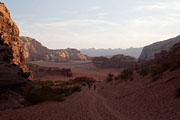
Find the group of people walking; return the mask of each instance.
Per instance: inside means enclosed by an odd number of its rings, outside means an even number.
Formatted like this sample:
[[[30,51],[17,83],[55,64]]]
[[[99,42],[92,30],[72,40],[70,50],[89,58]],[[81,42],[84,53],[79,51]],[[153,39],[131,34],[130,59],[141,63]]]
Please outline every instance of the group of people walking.
[[[88,83],[88,87],[90,91],[91,87],[93,87],[95,91],[96,89],[96,85],[94,84],[93,86],[93,84],[88,82],[87,85]]]

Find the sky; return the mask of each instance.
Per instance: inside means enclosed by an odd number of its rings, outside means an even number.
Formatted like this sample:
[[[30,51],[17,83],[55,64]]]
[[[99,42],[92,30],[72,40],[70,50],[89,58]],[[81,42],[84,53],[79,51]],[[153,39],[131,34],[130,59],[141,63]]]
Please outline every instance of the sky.
[[[16,22],[20,30],[20,35],[34,38],[49,48],[56,49],[71,48],[75,48],[79,49],[84,48],[121,48],[138,47],[142,47],[155,42],[178,36],[180,33],[180,0],[0,0],[2,3],[3,1],[9,10],[10,10],[12,19]]]

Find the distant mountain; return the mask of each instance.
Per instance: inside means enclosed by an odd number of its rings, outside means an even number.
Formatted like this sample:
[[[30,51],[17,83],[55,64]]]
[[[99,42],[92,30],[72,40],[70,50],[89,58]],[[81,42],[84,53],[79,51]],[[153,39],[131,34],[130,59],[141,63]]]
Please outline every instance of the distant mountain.
[[[41,43],[34,39],[29,37],[23,37],[21,36],[20,38],[22,41],[23,54],[24,54],[26,60],[29,61],[36,61],[40,60],[47,61],[54,61],[59,62],[63,61],[80,60],[87,60],[87,57],[85,55],[81,54],[82,53],[78,50],[69,48],[67,49],[61,49],[53,50],[49,49],[41,44]]]
[[[123,54],[128,56],[132,56],[136,58],[138,58],[141,53],[142,49],[143,48],[136,48],[130,47],[132,48],[124,49],[119,48],[117,49],[109,49],[111,48],[107,49],[94,49],[96,48],[82,49],[80,50],[82,53],[92,57],[99,56],[104,56],[111,57],[118,54]]]
[[[174,38],[169,39],[164,41],[157,42],[150,45],[144,47],[142,52],[139,58],[139,60],[149,60],[154,58],[155,54],[159,53],[163,50],[169,51],[172,46],[177,43],[180,42],[180,35]]]

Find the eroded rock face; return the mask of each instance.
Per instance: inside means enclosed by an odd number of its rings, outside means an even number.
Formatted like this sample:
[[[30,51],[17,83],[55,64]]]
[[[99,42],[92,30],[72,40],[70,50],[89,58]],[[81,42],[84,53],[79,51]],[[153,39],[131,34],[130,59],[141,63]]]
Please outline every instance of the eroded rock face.
[[[52,50],[45,47],[39,42],[34,39],[27,37],[20,37],[22,41],[23,52],[25,57],[27,61],[38,61],[40,60],[54,62],[70,61],[73,60],[87,60],[87,57],[85,55],[81,54],[82,53],[78,50],[74,49],[67,48],[69,49],[64,49]]]
[[[22,50],[21,45],[21,41],[19,37],[19,30],[17,26],[12,20],[10,17],[10,13],[3,3],[0,2],[0,110],[11,109],[16,108],[23,107],[24,98],[21,96],[21,92],[22,92],[24,87],[29,85],[32,83],[26,78],[28,78],[30,74],[27,74],[28,69],[26,65],[25,66],[25,61]]]
[[[27,67],[26,67],[24,58],[21,46],[21,41],[19,37],[19,30],[17,26],[10,17],[10,13],[8,9],[7,9],[3,3],[0,3],[0,56],[0,62],[6,62],[11,64],[15,64],[21,68],[22,68],[24,72],[28,71]]]
[[[117,55],[116,55],[111,58],[101,57],[96,57],[92,59],[94,60],[92,60],[94,64],[98,67],[103,68],[127,68],[132,66],[136,64],[136,59],[134,58],[135,57],[125,56],[121,54]]]
[[[172,46],[179,42],[180,42],[180,36],[177,36],[177,37],[163,41],[152,44],[148,46],[146,46],[144,47],[142,52],[139,58],[140,61],[146,60],[150,60],[154,58],[155,56],[155,54],[160,53],[162,51],[169,51]]]

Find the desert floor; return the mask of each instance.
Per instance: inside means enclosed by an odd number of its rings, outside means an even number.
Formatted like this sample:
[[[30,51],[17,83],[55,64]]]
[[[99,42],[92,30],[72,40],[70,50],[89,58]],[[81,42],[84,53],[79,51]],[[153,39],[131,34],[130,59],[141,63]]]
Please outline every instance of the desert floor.
[[[2,111],[0,113],[0,120],[180,120],[180,99],[175,97],[177,88],[180,86],[180,81],[179,83],[180,78],[179,73],[180,73],[180,69],[170,73],[168,72],[165,73],[162,78],[157,81],[152,82],[152,80],[147,76],[143,78],[135,74],[135,79],[132,81],[114,81],[110,83],[103,82],[101,83],[97,83],[97,89],[95,90],[91,89],[90,91],[87,86],[83,87],[81,92],[76,93],[69,97],[63,102],[46,102],[31,106],[19,109]],[[90,74],[98,74],[96,70],[96,72]],[[87,71],[82,71],[83,73]]]
[[[64,81],[78,77],[86,76],[95,78],[97,80],[105,80],[107,77],[108,73],[113,73],[115,75],[119,74],[122,70],[120,69],[100,69],[94,66],[92,62],[90,61],[80,61],[66,62],[62,63],[56,62],[45,62],[40,61],[36,62],[32,62],[30,63],[36,64],[40,66],[49,67],[57,67],[62,69],[63,68],[70,68],[72,70],[73,76],[74,77],[65,77],[57,75],[50,75],[43,77],[39,78],[44,81],[48,80],[57,81],[59,80]]]

